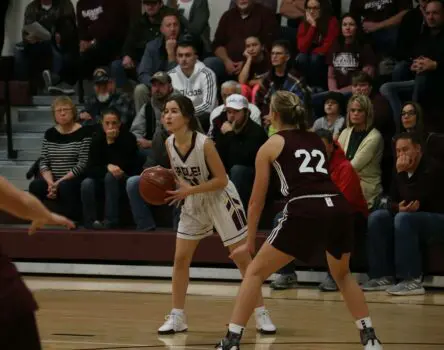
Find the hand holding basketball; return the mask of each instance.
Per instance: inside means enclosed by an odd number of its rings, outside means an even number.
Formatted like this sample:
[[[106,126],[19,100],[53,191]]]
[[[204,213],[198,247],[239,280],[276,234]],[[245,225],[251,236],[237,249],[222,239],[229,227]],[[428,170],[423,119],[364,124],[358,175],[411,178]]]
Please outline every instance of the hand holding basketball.
[[[184,180],[180,178],[175,180],[179,187],[177,190],[171,191],[166,191],[166,194],[171,195],[164,200],[170,205],[173,205],[181,201],[191,194],[192,187],[189,183]]]

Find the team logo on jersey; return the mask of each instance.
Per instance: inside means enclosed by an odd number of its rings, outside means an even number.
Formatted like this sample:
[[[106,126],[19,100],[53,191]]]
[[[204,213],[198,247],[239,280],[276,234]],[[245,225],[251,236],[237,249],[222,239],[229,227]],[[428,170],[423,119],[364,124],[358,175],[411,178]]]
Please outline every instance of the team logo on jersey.
[[[174,168],[177,175],[184,179],[185,180],[189,183],[194,186],[199,185],[200,182],[199,179],[201,176],[201,170],[199,166],[196,166],[192,167],[176,167]]]

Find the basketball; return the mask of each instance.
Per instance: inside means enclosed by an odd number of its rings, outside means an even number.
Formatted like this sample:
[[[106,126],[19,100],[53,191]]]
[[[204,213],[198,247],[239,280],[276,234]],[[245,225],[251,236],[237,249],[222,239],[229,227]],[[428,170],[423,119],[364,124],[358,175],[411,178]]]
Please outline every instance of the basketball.
[[[169,196],[165,191],[175,190],[175,177],[169,170],[162,167],[152,167],[144,170],[140,176],[139,191],[141,196],[148,204],[157,205],[161,205],[166,204],[165,199]]]

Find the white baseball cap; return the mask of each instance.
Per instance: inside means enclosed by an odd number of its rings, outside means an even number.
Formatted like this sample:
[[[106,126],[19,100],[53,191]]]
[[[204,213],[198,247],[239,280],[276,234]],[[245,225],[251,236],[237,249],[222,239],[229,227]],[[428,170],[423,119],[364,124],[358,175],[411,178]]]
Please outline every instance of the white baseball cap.
[[[225,109],[230,108],[237,110],[247,109],[249,108],[249,104],[247,99],[243,95],[237,94],[233,94],[226,98]]]

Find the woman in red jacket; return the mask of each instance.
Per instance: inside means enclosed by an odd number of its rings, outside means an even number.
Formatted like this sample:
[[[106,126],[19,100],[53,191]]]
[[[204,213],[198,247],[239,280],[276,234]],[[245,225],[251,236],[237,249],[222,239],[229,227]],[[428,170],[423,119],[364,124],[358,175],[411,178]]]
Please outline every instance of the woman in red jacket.
[[[296,59],[296,65],[298,69],[307,80],[308,84],[313,87],[327,88],[327,67],[325,62],[325,58],[335,40],[339,34],[339,27],[337,19],[333,16],[330,5],[329,0],[305,0],[305,19],[300,23],[297,34],[297,44],[299,53]]]

